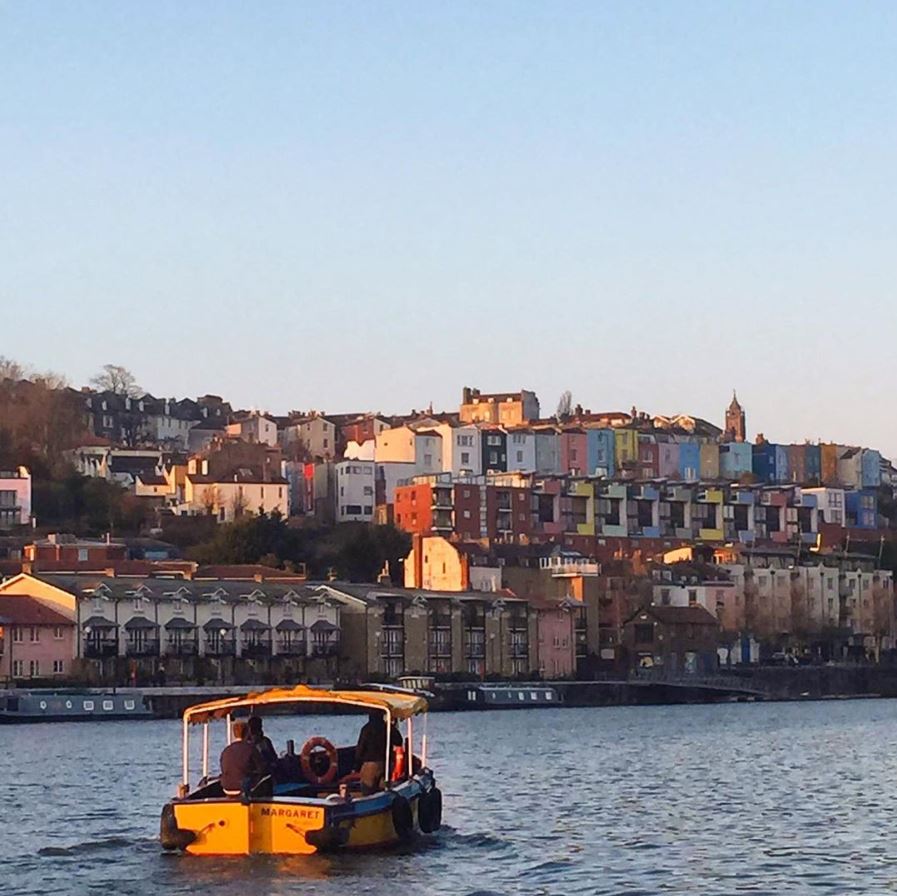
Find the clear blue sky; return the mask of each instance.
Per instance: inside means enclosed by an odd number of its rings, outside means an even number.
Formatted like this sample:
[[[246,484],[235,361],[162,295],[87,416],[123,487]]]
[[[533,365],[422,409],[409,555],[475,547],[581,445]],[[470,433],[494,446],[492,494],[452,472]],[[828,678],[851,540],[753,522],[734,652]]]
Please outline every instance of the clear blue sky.
[[[734,385],[747,409],[749,430],[780,441],[819,437],[897,451],[890,396],[895,372],[897,241],[897,4],[890,2],[601,3],[597,2],[43,3],[0,3],[0,354],[64,373],[79,385],[106,361],[128,365],[145,388],[159,395],[223,394],[236,404],[270,409],[383,410],[456,406],[464,383],[490,390],[533,387],[550,414],[564,388],[592,410],[637,407],[656,413],[690,412],[719,422]]]

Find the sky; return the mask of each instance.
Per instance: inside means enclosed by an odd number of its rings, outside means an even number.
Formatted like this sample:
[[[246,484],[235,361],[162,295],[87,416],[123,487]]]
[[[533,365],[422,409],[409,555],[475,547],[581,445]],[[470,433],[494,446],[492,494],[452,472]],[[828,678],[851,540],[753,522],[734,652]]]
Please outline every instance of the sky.
[[[291,409],[407,411],[416,407],[457,408],[464,384],[490,391],[534,389],[550,415],[564,389],[593,411],[638,409],[702,416],[720,425],[734,387],[747,412],[749,433],[784,442],[821,439],[872,446],[897,456],[897,431],[888,396],[895,379],[897,163],[897,4],[890,2],[461,2],[272,2],[38,3],[0,2],[0,354],[85,384],[105,362],[128,366],[145,389],[161,397],[219,393],[236,405],[284,413]]]

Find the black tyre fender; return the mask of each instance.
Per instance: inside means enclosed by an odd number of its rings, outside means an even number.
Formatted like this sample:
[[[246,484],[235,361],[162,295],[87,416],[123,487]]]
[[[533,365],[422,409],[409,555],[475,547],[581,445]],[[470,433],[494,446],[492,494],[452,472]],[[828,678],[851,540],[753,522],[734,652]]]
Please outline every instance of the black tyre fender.
[[[412,836],[414,826],[413,815],[410,804],[406,798],[400,795],[396,794],[393,799],[392,806],[392,819],[395,830],[400,839],[405,840]]]
[[[169,803],[163,808],[160,823],[160,838],[163,849],[168,851],[179,850],[185,850],[196,838],[195,832],[179,828],[175,816],[173,806]]]
[[[442,804],[442,794],[438,787],[434,787],[430,790],[420,795],[418,806],[418,821],[421,831],[428,834],[436,831],[441,827]]]

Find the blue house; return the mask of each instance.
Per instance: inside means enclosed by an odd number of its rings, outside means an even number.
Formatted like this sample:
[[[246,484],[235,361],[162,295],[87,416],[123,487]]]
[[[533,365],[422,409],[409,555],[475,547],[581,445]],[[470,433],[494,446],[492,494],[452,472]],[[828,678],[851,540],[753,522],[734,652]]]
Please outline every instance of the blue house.
[[[679,474],[683,480],[696,481],[700,475],[700,444],[696,442],[682,441],[679,446]]]
[[[805,477],[807,482],[816,483],[821,482],[822,471],[821,458],[821,450],[819,445],[809,444],[805,446]]]
[[[865,488],[870,488],[874,489],[879,487],[881,483],[881,456],[880,452],[870,449],[863,449],[861,457],[861,485]]]
[[[752,453],[753,473],[761,482],[768,483],[772,483],[776,482],[776,461],[777,457],[776,446],[770,443],[764,443],[752,446]]]
[[[601,476],[612,477],[615,473],[615,435],[613,430],[608,428],[591,428],[586,430],[587,448],[588,474]]]
[[[748,443],[731,442],[720,445],[720,475],[724,478],[736,481],[743,475],[753,473],[752,446]]]
[[[782,445],[775,445],[775,479],[770,481],[781,482],[786,482],[790,481],[790,467],[788,446]]]
[[[863,489],[845,491],[845,509],[848,526],[864,529],[873,529],[877,527],[877,494],[875,489],[865,488]]]

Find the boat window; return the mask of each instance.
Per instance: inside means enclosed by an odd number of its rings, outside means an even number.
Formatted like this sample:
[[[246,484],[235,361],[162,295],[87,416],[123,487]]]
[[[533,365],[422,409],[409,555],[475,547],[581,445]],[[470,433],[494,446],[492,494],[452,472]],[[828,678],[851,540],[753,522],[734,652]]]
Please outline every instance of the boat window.
[[[533,700],[538,700],[538,693],[535,691],[531,691],[530,694],[530,699]]]
[[[525,694],[525,693],[521,691],[522,692],[518,692],[518,700],[522,701],[526,699]]]
[[[135,700],[124,700],[124,706],[126,710],[135,710]]]
[[[93,711],[95,707],[94,701],[88,700],[83,701],[83,709],[86,711]]]
[[[546,692],[545,697],[546,701],[551,701],[553,698],[553,692],[548,691],[550,692]]]
[[[71,710],[73,705],[71,700],[67,700],[66,699],[65,704],[66,709],[67,709]]]
[[[47,708],[47,703],[45,700],[41,700],[39,704],[41,710],[46,710]]]
[[[104,700],[102,705],[104,711],[109,711],[113,710],[114,706],[113,701],[109,700]]]

